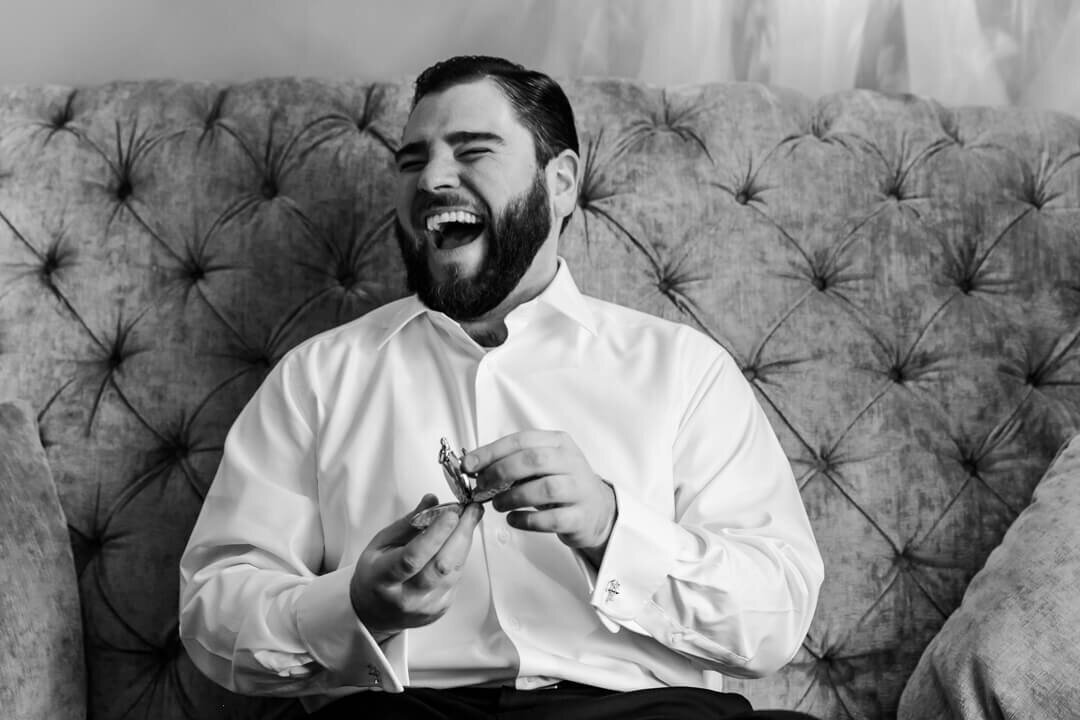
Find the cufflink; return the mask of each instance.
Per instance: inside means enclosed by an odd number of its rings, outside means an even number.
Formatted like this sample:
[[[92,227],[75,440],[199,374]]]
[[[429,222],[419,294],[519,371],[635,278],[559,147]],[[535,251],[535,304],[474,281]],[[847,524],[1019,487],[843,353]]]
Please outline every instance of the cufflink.
[[[617,580],[613,579],[607,583],[605,590],[606,594],[604,602],[609,604],[614,598],[614,597],[620,594],[621,585]]]

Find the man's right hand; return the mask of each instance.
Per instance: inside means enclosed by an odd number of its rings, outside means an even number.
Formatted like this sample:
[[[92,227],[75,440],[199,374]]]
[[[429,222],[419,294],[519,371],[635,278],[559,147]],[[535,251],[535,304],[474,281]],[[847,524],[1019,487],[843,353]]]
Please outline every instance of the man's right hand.
[[[435,621],[448,610],[471,545],[473,533],[483,513],[480,504],[469,504],[459,516],[453,512],[444,512],[422,532],[409,523],[410,513],[377,533],[358,559],[350,585],[350,599],[355,613],[371,633],[379,638],[390,636],[406,628],[422,626]],[[435,496],[427,494],[414,512],[437,505]]]

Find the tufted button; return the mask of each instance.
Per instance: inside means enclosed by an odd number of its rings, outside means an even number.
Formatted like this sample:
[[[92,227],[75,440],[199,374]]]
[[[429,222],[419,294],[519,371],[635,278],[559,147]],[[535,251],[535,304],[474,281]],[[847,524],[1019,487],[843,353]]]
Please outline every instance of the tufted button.
[[[165,436],[161,452],[164,457],[170,460],[174,464],[180,464],[191,455],[193,447],[191,439],[186,432],[181,432],[177,433],[170,433]]]
[[[125,173],[119,180],[113,192],[117,201],[122,202],[126,201],[133,193],[133,187],[130,179]]]
[[[185,253],[181,259],[178,277],[189,285],[193,285],[203,280],[212,270],[225,268],[221,266],[214,266],[211,259],[207,257],[202,243],[195,243],[185,248]]]
[[[1059,195],[1059,193],[1052,193],[1048,187],[1048,170],[1043,166],[1037,171],[1033,171],[1029,168],[1024,168],[1019,194],[1020,200],[1029,204],[1037,210],[1041,210],[1044,206]]]
[[[825,474],[833,470],[835,466],[832,457],[833,451],[828,448],[822,447],[820,451],[815,456],[815,463],[814,468],[817,473]]]
[[[903,384],[907,378],[906,377],[905,370],[901,365],[897,364],[889,368],[887,375],[892,382],[899,384]]]
[[[73,90],[68,96],[63,106],[55,111],[45,123],[51,130],[50,134],[66,130],[74,118],[74,102],[79,90]]]
[[[954,113],[945,108],[938,106],[938,117],[942,133],[953,143],[962,146],[964,145],[964,141],[960,133],[958,123]]]
[[[682,263],[673,263],[669,262],[657,270],[657,289],[661,294],[674,301],[680,308],[686,300],[686,287],[695,283],[699,283],[705,280],[704,276],[693,274],[679,265]]]
[[[977,478],[979,477],[980,465],[979,459],[972,454],[966,453],[961,456],[960,463],[964,471],[969,475]]]
[[[830,685],[834,687],[843,686],[852,683],[855,677],[855,670],[851,663],[844,659],[827,652],[820,657],[817,664],[818,670],[828,676]]]
[[[359,275],[355,269],[344,263],[338,267],[334,277],[342,289],[349,291],[353,289],[359,280]]]
[[[811,115],[808,128],[806,133],[820,140],[825,140],[831,129],[831,119],[826,116],[823,109],[819,109]]]
[[[183,270],[183,277],[192,283],[197,283],[206,277],[206,268],[195,262],[185,263]]]
[[[69,123],[73,120],[70,106],[66,106],[52,116],[48,123],[52,129],[58,131],[66,129]]]
[[[69,523],[68,527],[77,575],[81,576],[90,563],[102,553],[105,543],[105,537],[96,531],[88,535],[83,533]]]
[[[138,317],[133,321],[125,323],[118,317],[114,336],[103,346],[103,354],[99,360],[106,368],[109,373],[115,372],[123,363],[133,356],[145,352],[144,348],[133,343],[132,336],[133,330],[138,321]]]
[[[222,119],[224,105],[228,95],[228,87],[217,93],[204,121],[204,127],[206,131],[212,130]]]
[[[71,265],[75,251],[64,245],[61,238],[55,240],[46,250],[42,256],[39,271],[40,279],[49,287],[55,289],[54,282],[54,277],[58,272]]]
[[[52,274],[58,269],[59,265],[58,258],[53,254],[48,254],[43,257],[43,262],[41,268],[42,277],[51,279]]]
[[[175,662],[184,652],[184,648],[179,635],[179,629],[178,625],[174,625],[168,632],[162,645],[156,648],[156,654],[160,663],[164,665]]]
[[[122,363],[133,353],[126,349],[123,341],[118,339],[112,346],[104,360],[105,365],[111,370],[115,370],[119,368]]]
[[[264,177],[264,179],[260,189],[261,195],[268,200],[275,198],[279,193],[279,188],[275,179],[270,176]]]
[[[243,359],[250,365],[262,369],[269,369],[273,364],[273,360],[270,354],[267,351],[263,350],[250,353]]]

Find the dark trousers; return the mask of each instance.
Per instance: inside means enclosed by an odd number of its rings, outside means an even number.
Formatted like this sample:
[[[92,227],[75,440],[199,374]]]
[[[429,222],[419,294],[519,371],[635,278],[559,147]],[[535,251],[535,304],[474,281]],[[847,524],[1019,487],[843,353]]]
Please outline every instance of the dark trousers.
[[[408,687],[403,693],[363,692],[343,698],[323,708],[311,717],[315,720],[705,720],[721,718],[725,720],[813,720],[812,716],[792,711],[754,711],[742,695],[692,688],[676,687],[620,692],[564,682],[553,688],[525,691],[508,688],[461,688],[440,690]]]

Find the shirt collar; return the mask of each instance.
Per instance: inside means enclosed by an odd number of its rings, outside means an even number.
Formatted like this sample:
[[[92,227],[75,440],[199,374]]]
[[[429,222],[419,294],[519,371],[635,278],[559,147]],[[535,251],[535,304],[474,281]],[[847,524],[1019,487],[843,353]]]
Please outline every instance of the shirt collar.
[[[555,276],[546,288],[535,298],[510,311],[507,320],[514,316],[525,314],[531,317],[532,313],[526,308],[542,305],[549,307],[570,319],[592,334],[596,334],[595,318],[573,278],[564,259],[559,256]],[[429,314],[442,316],[424,305],[415,294],[404,299],[396,310],[387,319],[379,336],[377,346],[381,347],[413,320],[422,315]]]
[[[564,259],[559,256],[557,270],[554,278],[540,295],[531,302],[547,305],[574,321],[593,335],[597,334],[595,316],[575,282]]]

